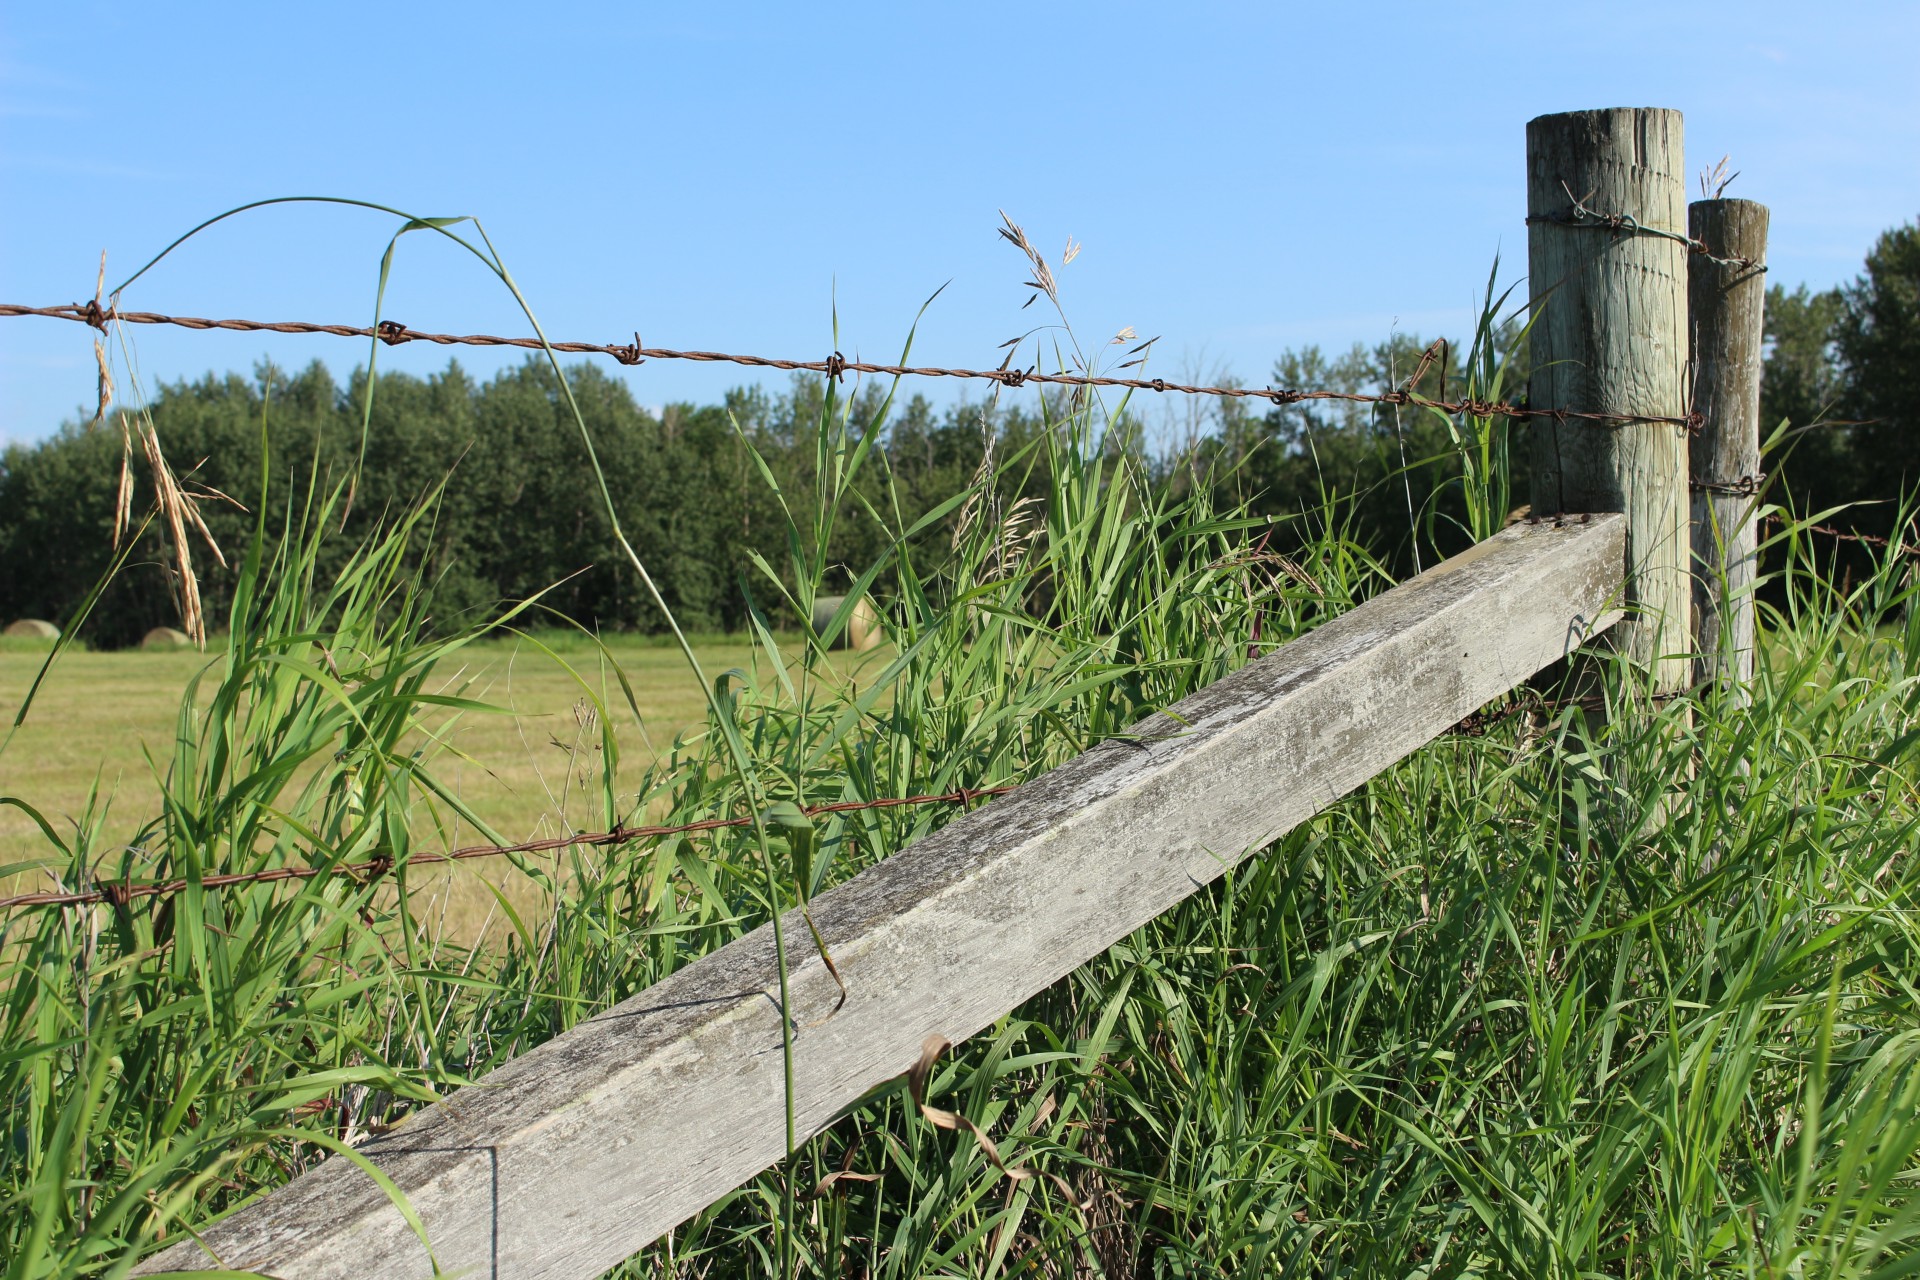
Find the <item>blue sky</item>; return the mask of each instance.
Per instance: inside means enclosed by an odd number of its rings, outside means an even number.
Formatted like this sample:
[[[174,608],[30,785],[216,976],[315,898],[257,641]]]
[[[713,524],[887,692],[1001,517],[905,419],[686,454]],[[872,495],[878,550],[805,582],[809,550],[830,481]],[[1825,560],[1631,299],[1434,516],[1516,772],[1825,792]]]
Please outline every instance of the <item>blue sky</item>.
[[[1691,171],[1731,154],[1737,194],[1773,207],[1773,280],[1824,287],[1853,277],[1877,232],[1920,215],[1920,4],[1532,4],[1006,5],[672,6],[99,4],[9,5],[0,30],[0,300],[42,305],[88,298],[102,248],[112,283],[201,218],[247,200],[292,193],[356,196],[430,215],[478,214],[554,337],[821,358],[836,301],[846,353],[893,358],[922,300],[947,283],[920,329],[915,358],[941,364],[995,365],[999,343],[1033,324],[1021,261],[993,232],[1004,207],[1057,262],[1070,237],[1085,249],[1059,276],[1067,313],[1082,336],[1162,335],[1152,372],[1265,379],[1283,347],[1379,340],[1390,331],[1460,334],[1497,251],[1515,277],[1524,261],[1523,125],[1537,113],[1609,105],[1670,105],[1686,112]],[[390,221],[361,212],[282,207],[238,219],[191,243],[126,294],[124,307],[185,314],[366,323]],[[94,395],[89,331],[52,320],[0,319],[0,441],[41,439]],[[510,299],[457,253],[417,235],[403,245],[386,313],[418,328],[523,333]],[[321,358],[340,375],[366,355],[352,340],[138,330],[136,353],[144,383]],[[746,371],[657,362],[619,371],[642,404],[715,399]],[[418,345],[382,352],[383,366],[426,373],[448,354]],[[483,376],[513,357],[474,351],[459,358]]]

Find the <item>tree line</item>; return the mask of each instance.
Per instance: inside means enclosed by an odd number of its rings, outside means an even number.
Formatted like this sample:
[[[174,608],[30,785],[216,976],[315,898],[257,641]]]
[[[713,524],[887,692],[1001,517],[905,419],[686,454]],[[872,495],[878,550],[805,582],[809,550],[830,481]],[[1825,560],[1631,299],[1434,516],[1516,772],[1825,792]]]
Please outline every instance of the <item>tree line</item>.
[[[1867,256],[1863,272],[1848,284],[1822,292],[1773,286],[1768,292],[1765,318],[1767,349],[1762,399],[1763,430],[1785,423],[1788,432],[1776,454],[1776,476],[1804,509],[1819,510],[1846,503],[1863,504],[1845,514],[1845,524],[1886,537],[1895,531],[1901,497],[1920,487],[1920,225],[1910,223],[1883,233]]]
[[[343,386],[318,361],[294,374],[270,367],[161,386],[146,411],[179,484],[228,558],[247,544],[261,503],[269,536],[296,525],[314,490],[354,478],[349,515],[330,547],[341,560],[366,533],[430,497],[435,499],[418,566],[441,619],[468,621],[505,601],[541,594],[545,606],[586,626],[609,630],[658,631],[665,623],[620,558],[578,426],[545,363],[536,357],[481,383],[454,362],[433,376],[381,373],[365,419],[366,375],[358,370]],[[797,380],[785,394],[739,389],[717,405],[677,404],[654,414],[636,404],[625,384],[584,363],[566,372],[622,524],[684,628],[728,631],[744,625],[748,600],[740,584],[755,555],[782,563],[788,527],[779,503],[811,491],[812,433],[826,393],[818,380]],[[67,426],[39,445],[9,447],[0,461],[0,617],[43,617],[65,626],[113,561],[115,509],[127,423],[112,418]],[[866,480],[873,501],[886,471],[909,520],[958,488],[978,465],[987,429],[1006,444],[1038,428],[1024,410],[958,406],[941,415],[919,397],[891,414],[883,467]],[[169,531],[157,520],[147,525],[91,613],[83,634],[102,647],[137,643],[147,629],[179,618]],[[233,579],[188,529],[207,616],[218,620],[229,602]],[[848,564],[866,564],[883,550],[886,533],[876,522],[840,525],[833,551]],[[138,444],[133,449],[134,511],[153,507],[153,481]],[[854,421],[880,418],[884,389],[870,384],[854,393]]]
[[[356,477],[346,535],[362,534],[438,491],[419,566],[442,617],[465,620],[539,592],[556,613],[595,629],[655,631],[665,622],[621,565],[578,428],[545,363],[536,358],[479,382],[454,362],[430,377],[381,373],[367,411],[367,374],[356,370],[343,386],[318,361],[297,373],[262,367],[161,386],[148,409],[155,433],[218,546],[244,547],[262,502],[269,532],[291,527],[313,487]],[[684,627],[733,631],[747,620],[753,557],[780,564],[789,527],[780,507],[812,493],[815,434],[830,388],[800,375],[783,392],[738,388],[717,404],[641,408],[623,382],[588,364],[567,372],[624,528]],[[1271,545],[1284,550],[1291,517],[1337,519],[1396,573],[1465,544],[1472,461],[1436,414],[1387,406],[1315,402],[1267,408],[1257,399],[1227,399],[1174,409],[1132,401],[1119,411],[1108,447],[1138,450],[1162,484],[1211,489],[1217,506],[1275,521]],[[1769,290],[1762,432],[1786,425],[1772,459],[1776,496],[1809,511],[1854,502],[1845,520],[1864,532],[1892,533],[1899,497],[1920,482],[1920,236],[1912,223],[1881,235],[1856,281],[1828,292]],[[112,562],[123,425],[111,416],[0,454],[0,619],[41,616],[66,626]],[[908,528],[963,485],[991,446],[1001,458],[1020,455],[1059,414],[1063,401],[1003,395],[943,406],[871,382],[846,390],[852,422],[880,433],[857,495],[896,528]],[[1436,347],[1405,333],[1334,357],[1310,345],[1277,360],[1271,385],[1371,393],[1408,383],[1430,397],[1467,386],[1471,344]],[[93,609],[83,634],[96,645],[124,645],[179,616],[164,528],[148,524]],[[876,518],[836,521],[832,559],[858,570],[884,552],[888,528]],[[1499,496],[1516,507],[1526,501],[1526,431],[1497,421],[1489,448],[1513,486]],[[222,616],[232,578],[203,551],[195,561],[209,617]],[[1511,326],[1483,336],[1508,352],[1507,394],[1524,393],[1526,348]],[[1045,495],[1044,462],[1012,473],[1023,497]],[[136,464],[135,512],[151,506],[151,476]]]

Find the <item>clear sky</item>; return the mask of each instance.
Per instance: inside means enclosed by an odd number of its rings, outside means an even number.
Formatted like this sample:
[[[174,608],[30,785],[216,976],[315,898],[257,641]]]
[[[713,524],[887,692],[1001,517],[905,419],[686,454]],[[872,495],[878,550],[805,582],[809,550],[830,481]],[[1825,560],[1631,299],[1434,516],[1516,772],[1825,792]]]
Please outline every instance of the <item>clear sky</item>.
[[[1920,4],[1855,2],[1216,4],[562,5],[14,3],[0,17],[0,300],[42,305],[90,298],[102,248],[112,284],[196,221],[249,199],[306,193],[361,197],[429,215],[479,215],[553,337],[820,358],[832,348],[832,306],[846,354],[893,358],[922,300],[947,283],[921,327],[915,358],[940,364],[996,365],[999,343],[1036,323],[1020,259],[993,232],[1004,207],[1057,263],[1070,237],[1085,250],[1059,274],[1064,304],[1081,336],[1163,335],[1150,375],[1228,372],[1262,384],[1285,346],[1461,332],[1497,251],[1514,278],[1524,262],[1523,125],[1540,112],[1618,105],[1674,106],[1686,112],[1690,171],[1731,153],[1735,194],[1771,205],[1773,281],[1824,287],[1853,277],[1877,232],[1920,215]],[[123,307],[181,314],[367,323],[390,220],[358,211],[281,208],[248,215],[192,242],[126,294]],[[43,438],[94,395],[90,331],[54,320],[0,319],[0,441]],[[420,329],[524,333],[510,299],[456,252],[416,235],[403,243],[386,313]],[[145,383],[321,358],[340,376],[366,355],[355,340],[136,330]],[[621,370],[641,404],[715,399],[747,371],[661,362]],[[383,367],[433,371],[449,353],[419,344],[382,352]],[[514,357],[467,350],[461,362],[483,376]]]

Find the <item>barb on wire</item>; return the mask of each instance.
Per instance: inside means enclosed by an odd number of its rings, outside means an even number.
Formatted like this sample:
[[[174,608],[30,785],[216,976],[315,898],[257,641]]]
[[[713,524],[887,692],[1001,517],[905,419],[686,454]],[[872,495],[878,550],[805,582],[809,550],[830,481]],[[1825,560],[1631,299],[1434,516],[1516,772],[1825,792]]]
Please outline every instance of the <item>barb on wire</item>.
[[[1740,477],[1731,481],[1692,481],[1689,486],[1691,491],[1739,497],[1752,497],[1757,495],[1766,483],[1767,475],[1763,472]]]
[[[1529,691],[1502,707],[1474,712],[1455,724],[1448,732],[1456,737],[1482,737],[1500,724],[1517,716],[1532,713],[1548,715],[1567,709],[1578,709],[1589,712],[1607,711],[1609,704],[1605,696],[1596,694],[1560,699],[1549,699]],[[1690,696],[1686,691],[1647,694],[1647,699],[1656,704],[1673,701]]]
[[[989,380],[1011,389],[1033,383],[1265,400],[1277,406],[1318,400],[1431,408],[1446,414],[1519,419],[1551,418],[1560,423],[1575,422],[1614,427],[1641,424],[1667,424],[1697,433],[1704,419],[1697,411],[1683,416],[1590,412],[1470,399],[1451,401],[1420,396],[1405,388],[1375,394],[1314,389],[1194,385],[1170,382],[1161,378],[1137,379],[1004,367],[992,370],[879,364],[846,359],[839,351],[822,360],[809,361],[704,351],[642,347],[637,332],[633,344],[600,344],[571,341],[544,343],[538,338],[425,332],[383,320],[377,328],[289,321],[283,322],[203,318],[99,308],[96,304],[40,307],[0,303],[0,318],[29,316],[84,322],[166,325],[190,329],[375,338],[390,345],[413,341],[444,345],[521,348],[567,354],[605,355],[629,366],[651,359],[730,364],[787,371],[817,372],[839,380],[846,373]]]
[[[1764,274],[1769,268],[1748,256],[1719,256],[1704,242],[1687,235],[1643,225],[1633,215],[1595,211],[1584,203],[1594,195],[1593,190],[1580,197],[1575,196],[1563,180],[1561,184],[1570,202],[1570,212],[1529,215],[1525,220],[1528,225],[1543,223],[1572,227],[1608,230],[1616,235],[1629,234],[1668,239],[1682,244],[1690,252],[1701,256],[1718,265],[1733,267]]]
[[[406,859],[409,868],[515,854],[538,854],[579,847],[602,847],[676,835],[752,825],[752,816],[707,819],[679,825],[620,826],[608,831],[582,833],[505,845],[473,845],[442,852],[419,852]],[[92,889],[28,893],[0,898],[0,910],[28,906],[109,904],[122,907],[139,897],[174,896],[190,886],[184,878],[149,882],[95,880]],[[363,861],[322,866],[279,867],[255,872],[208,874],[193,882],[206,889],[344,875],[367,882],[385,875],[397,865],[393,856],[382,854]],[[947,793],[825,803],[800,809],[808,817],[867,810],[942,803],[969,806],[975,801],[1012,792],[1014,784],[982,788],[962,788]]]

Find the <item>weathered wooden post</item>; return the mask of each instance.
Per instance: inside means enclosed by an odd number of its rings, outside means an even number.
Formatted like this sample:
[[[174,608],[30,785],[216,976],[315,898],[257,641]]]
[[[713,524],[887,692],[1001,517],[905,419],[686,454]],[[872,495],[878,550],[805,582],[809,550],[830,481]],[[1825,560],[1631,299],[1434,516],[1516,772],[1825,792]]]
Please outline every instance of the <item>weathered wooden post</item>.
[[[1689,234],[1704,251],[1692,254],[1689,275],[1694,407],[1702,416],[1701,428],[1691,443],[1693,598],[1697,682],[1717,684],[1738,698],[1752,675],[1755,620],[1752,591],[1756,575],[1756,530],[1753,515],[1760,484],[1760,392],[1763,357],[1764,267],[1769,221],[1767,206],[1740,199],[1699,200],[1689,206]]]
[[[1607,417],[1605,421],[1536,416],[1532,436],[1532,510],[1540,518],[1563,512],[1621,511],[1627,516],[1629,624],[1614,633],[1627,656],[1652,671],[1655,692],[1676,692],[1690,683],[1691,599],[1686,401],[1687,317],[1687,248],[1682,116],[1674,109],[1622,108],[1543,115],[1527,127],[1529,262],[1532,312],[1530,405]]]

